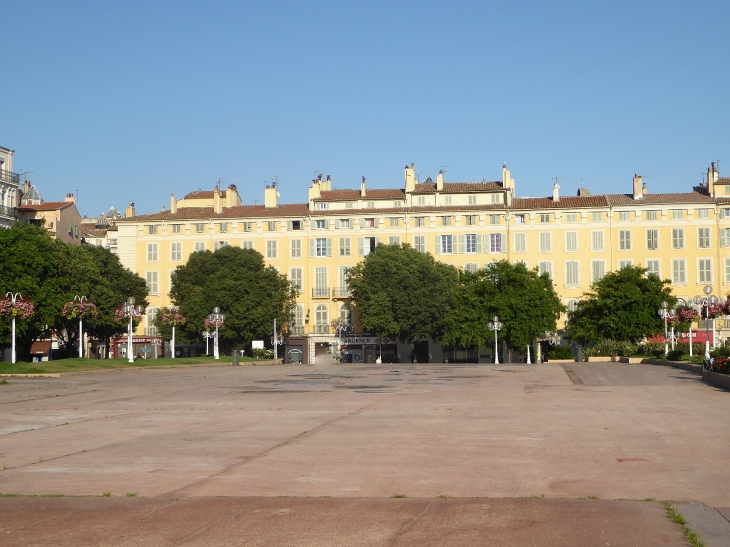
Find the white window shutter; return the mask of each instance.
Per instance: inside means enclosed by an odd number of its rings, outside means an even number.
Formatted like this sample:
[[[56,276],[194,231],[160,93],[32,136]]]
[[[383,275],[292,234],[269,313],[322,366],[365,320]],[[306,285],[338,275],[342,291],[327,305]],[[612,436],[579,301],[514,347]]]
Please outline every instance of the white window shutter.
[[[326,220],[324,221],[325,229],[329,229],[329,220]]]
[[[480,253],[482,252],[481,237],[480,237],[477,235],[475,239],[476,239],[476,253]]]
[[[357,219],[352,218],[350,219],[350,223],[349,227],[352,228],[356,227],[355,226],[355,220]]]
[[[358,256],[364,256],[364,238],[360,237],[359,239],[358,237]]]
[[[334,228],[337,229],[341,228],[341,223],[339,219],[338,219],[334,221]]]
[[[506,253],[506,238],[504,234],[498,234],[499,239],[500,243],[500,252],[502,253]]]
[[[360,220],[360,228],[365,228],[365,220],[366,219],[362,218]]]
[[[292,231],[292,221],[287,221],[287,229],[288,231]]]
[[[437,235],[436,237],[435,235],[436,240],[436,244],[435,246],[436,250],[436,254],[442,254],[441,241],[441,236]]]
[[[332,255],[332,238],[327,238],[327,242],[326,243],[327,245],[326,256],[331,257]]]
[[[463,235],[459,235],[460,243],[460,253],[464,254],[465,252],[466,254],[466,236],[462,234]]]
[[[490,243],[490,235],[488,234],[484,234],[483,238],[484,240],[483,244],[484,252],[488,254],[491,250]]]
[[[374,227],[377,228],[379,224],[379,220],[380,219],[376,218],[374,220]]]
[[[316,249],[315,244],[316,246],[316,241],[313,237],[311,240],[310,238],[310,257],[314,257],[315,255]]]

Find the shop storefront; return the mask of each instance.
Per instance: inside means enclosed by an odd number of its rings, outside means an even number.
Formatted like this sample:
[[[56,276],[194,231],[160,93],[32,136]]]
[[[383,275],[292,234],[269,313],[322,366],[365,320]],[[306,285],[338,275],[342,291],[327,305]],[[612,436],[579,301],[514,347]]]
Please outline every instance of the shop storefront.
[[[344,363],[376,363],[379,357],[383,363],[393,363],[401,361],[397,351],[397,343],[392,340],[375,337],[365,337],[349,336],[343,338],[340,348],[340,361]]]
[[[145,359],[154,359],[162,356],[161,337],[153,337],[133,336],[132,340],[133,350],[133,356]],[[127,337],[115,339],[112,348],[114,352],[113,357],[118,358],[128,358],[127,353]]]

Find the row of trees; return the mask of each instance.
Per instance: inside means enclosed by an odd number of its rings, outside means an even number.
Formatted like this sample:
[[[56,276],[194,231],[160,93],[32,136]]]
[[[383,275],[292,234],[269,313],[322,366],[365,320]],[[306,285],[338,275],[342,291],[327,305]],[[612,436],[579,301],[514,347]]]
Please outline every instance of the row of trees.
[[[96,316],[89,316],[84,322],[84,331],[97,339],[108,340],[126,331],[126,325],[115,320],[115,310],[130,296],[134,296],[139,304],[147,305],[147,285],[141,277],[122,266],[117,256],[103,248],[89,245],[71,245],[52,238],[45,228],[25,223],[17,223],[11,227],[0,231],[0,296],[10,293],[19,294],[34,305],[33,314],[26,319],[16,322],[16,340],[19,358],[27,358],[32,344],[38,339],[50,337],[54,332],[60,339],[62,352],[69,356],[75,354],[78,337],[78,319],[68,317],[74,313],[64,313],[64,306],[76,296],[84,296],[96,306]],[[0,319],[0,346],[10,345],[11,319],[3,315]]]

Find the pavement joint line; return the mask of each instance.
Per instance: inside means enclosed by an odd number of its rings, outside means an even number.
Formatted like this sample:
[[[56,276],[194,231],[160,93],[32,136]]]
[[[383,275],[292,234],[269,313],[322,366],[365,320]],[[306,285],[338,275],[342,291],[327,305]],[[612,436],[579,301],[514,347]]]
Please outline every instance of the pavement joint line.
[[[389,542],[389,546],[393,546],[397,542],[399,538],[410,530],[430,508],[433,504],[435,502],[431,499],[424,509],[417,515],[410,519],[410,521],[404,525],[401,529],[396,532]]]
[[[176,543],[175,542],[175,546],[181,545],[185,543],[203,533],[210,528],[215,525],[224,525],[236,520],[237,517],[243,513],[243,510],[240,510],[230,517],[217,523],[212,523],[205,526],[201,528],[195,532],[184,538]]]
[[[30,401],[34,401],[50,399],[54,399],[58,397],[63,397],[79,395],[87,393],[93,393],[99,390],[93,390],[81,392],[71,393],[62,394],[48,395],[41,397],[31,398],[19,400],[5,401],[0,401],[0,404],[10,404],[26,402]]]
[[[573,368],[566,364],[562,363],[558,363],[563,369],[566,373],[571,382],[576,385],[585,385],[584,381],[583,381],[573,369]]]

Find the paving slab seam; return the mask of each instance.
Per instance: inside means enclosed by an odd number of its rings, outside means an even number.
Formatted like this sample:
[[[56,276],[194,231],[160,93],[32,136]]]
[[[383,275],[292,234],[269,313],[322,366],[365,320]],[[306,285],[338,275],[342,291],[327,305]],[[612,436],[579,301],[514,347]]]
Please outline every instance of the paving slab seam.
[[[79,392],[63,394],[49,395],[41,397],[23,399],[18,401],[19,400],[11,401],[0,401],[0,404],[11,404],[50,399],[54,399],[60,397],[74,396],[83,394],[88,393],[93,393],[99,390],[91,390],[89,391]]]
[[[414,525],[418,522],[421,517],[427,513],[433,504],[433,500],[431,500],[421,512],[417,515],[412,518],[408,523],[395,533],[389,542],[389,547],[391,547],[395,545],[399,538],[413,528]]]

